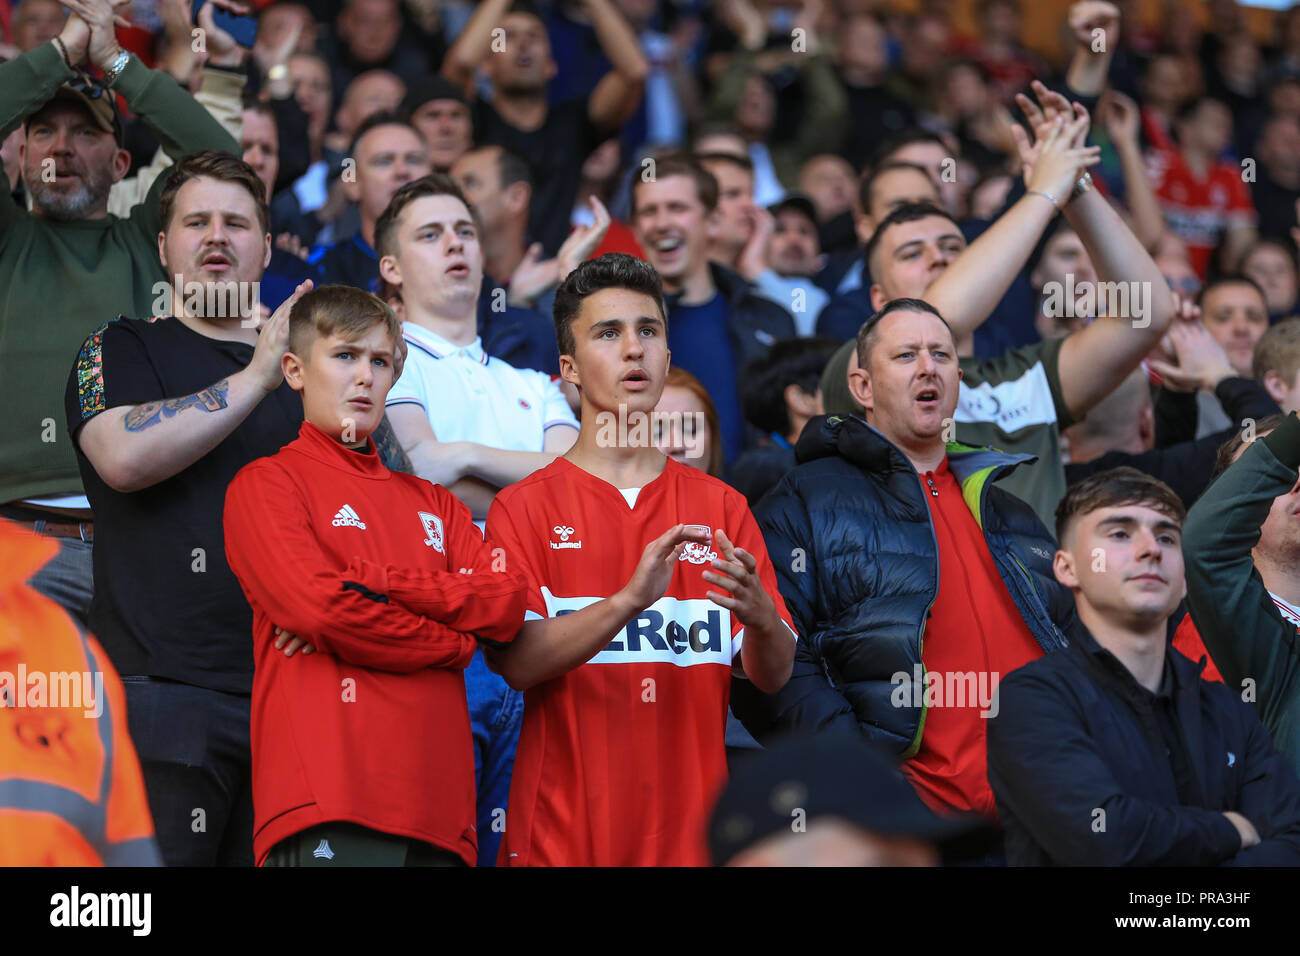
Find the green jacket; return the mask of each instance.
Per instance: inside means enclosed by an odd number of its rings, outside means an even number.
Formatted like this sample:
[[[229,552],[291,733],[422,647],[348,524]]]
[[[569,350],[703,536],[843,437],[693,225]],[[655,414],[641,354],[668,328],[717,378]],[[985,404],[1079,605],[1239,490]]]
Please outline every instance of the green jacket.
[[[1282,619],[1253,562],[1251,553],[1275,499],[1295,486],[1300,460],[1300,421],[1293,412],[1277,430],[1255,442],[1203,493],[1189,513],[1182,532],[1190,614],[1226,685],[1243,691],[1251,686],[1243,682],[1253,680],[1257,712],[1279,750],[1300,773],[1300,646],[1296,626]]]
[[[72,443],[65,426],[64,393],[69,372],[87,334],[117,314],[151,316],[165,276],[158,256],[157,237],[160,230],[159,198],[167,177],[158,177],[145,200],[127,217],[54,223],[10,202],[8,179],[0,172],[0,366],[0,503],[27,498],[81,493],[82,487]],[[151,127],[164,150],[174,158],[209,149],[239,153],[237,141],[167,74],[150,70],[133,57],[114,85],[134,113]],[[48,101],[60,84],[74,77],[53,44],[46,43],[0,66],[0,140]]]

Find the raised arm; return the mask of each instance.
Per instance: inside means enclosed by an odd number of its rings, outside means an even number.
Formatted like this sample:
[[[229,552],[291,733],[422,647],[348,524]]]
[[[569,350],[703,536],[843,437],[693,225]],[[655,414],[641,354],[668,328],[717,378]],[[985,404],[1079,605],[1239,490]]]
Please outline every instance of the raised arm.
[[[482,0],[444,59],[441,72],[444,77],[472,94],[474,74],[490,52],[492,40],[492,31],[497,27],[509,8],[511,0]]]
[[[1300,454],[1300,421],[1293,412],[1274,432],[1254,442],[1203,494],[1190,510],[1182,534],[1190,613],[1227,686],[1240,689],[1247,677],[1255,682],[1258,713],[1266,726],[1274,727],[1300,675],[1300,646],[1295,627],[1281,619],[1251,556],[1275,499],[1296,486]]]
[[[1116,90],[1108,90],[1099,107],[1102,122],[1120,160],[1127,204],[1133,223],[1133,228],[1144,248],[1150,251],[1155,249],[1165,231],[1164,218],[1141,152],[1139,137],[1140,114],[1136,102]]]
[[[985,321],[1024,267],[1043,231],[1068,200],[1072,186],[1086,168],[1098,160],[1099,148],[1078,145],[1086,134],[1087,114],[1068,119],[1063,115],[1053,123],[1039,124],[1040,137],[1031,148],[1021,127],[1012,127],[1025,162],[1026,193],[956,259],[926,291],[925,298],[942,314],[952,328],[960,354],[971,354],[971,338],[978,327]],[[1022,109],[1030,101],[1020,96]]]
[[[139,404],[123,405],[103,410],[82,404],[80,416],[92,415],[77,431],[78,446],[105,483],[119,492],[129,493],[147,488],[180,473],[213,450],[241,424],[251,411],[284,380],[279,364],[288,344],[288,316],[293,304],[312,287],[307,280],[279,308],[261,332],[249,367],[194,394]],[[94,367],[104,360],[95,336],[89,338],[80,353],[73,378],[95,374]]]
[[[637,110],[649,70],[649,64],[632,29],[611,0],[583,0],[583,7],[591,19],[599,45],[612,65],[612,70],[597,83],[588,100],[588,115],[594,125],[603,129],[612,129],[627,121]]]

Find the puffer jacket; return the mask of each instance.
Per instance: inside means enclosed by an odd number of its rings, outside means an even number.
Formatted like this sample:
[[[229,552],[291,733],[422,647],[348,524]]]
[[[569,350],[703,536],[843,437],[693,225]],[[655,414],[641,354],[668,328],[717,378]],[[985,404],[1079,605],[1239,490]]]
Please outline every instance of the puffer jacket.
[[[914,675],[921,662],[925,623],[938,592],[938,550],[930,514],[916,470],[902,452],[862,419],[833,416],[812,420],[795,448],[799,464],[754,508],[783,596],[799,632],[793,676],[776,695],[764,695],[743,680],[733,681],[732,709],[759,741],[789,733],[857,732],[906,759],[918,752],[926,707],[894,705],[898,674]],[[1032,457],[948,443],[948,464],[984,533],[999,573],[1034,638],[1047,653],[1066,647],[1081,631],[1071,593],[1056,581],[1051,569],[1056,543],[1029,506],[992,482]],[[923,688],[908,688],[907,700],[924,700]]]

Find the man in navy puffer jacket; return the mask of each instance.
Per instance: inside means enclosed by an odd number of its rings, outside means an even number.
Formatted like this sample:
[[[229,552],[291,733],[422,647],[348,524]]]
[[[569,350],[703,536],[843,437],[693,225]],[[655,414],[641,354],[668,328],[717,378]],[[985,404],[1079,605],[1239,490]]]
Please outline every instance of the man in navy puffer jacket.
[[[849,380],[855,398],[866,410],[866,419],[831,417],[810,422],[796,448],[797,465],[755,510],[788,607],[800,632],[793,677],[780,693],[765,696],[738,680],[733,690],[733,709],[759,741],[786,733],[856,732],[895,751],[918,794],[937,812],[974,811],[991,818],[997,814],[987,778],[985,718],[996,714],[996,681],[1011,670],[1071,642],[1079,626],[1071,593],[1055,581],[1051,566],[1056,543],[1029,506],[993,483],[1029,457],[948,442],[961,377],[951,330],[935,308],[918,299],[899,299],[887,304],[863,326],[858,338],[859,365]]]

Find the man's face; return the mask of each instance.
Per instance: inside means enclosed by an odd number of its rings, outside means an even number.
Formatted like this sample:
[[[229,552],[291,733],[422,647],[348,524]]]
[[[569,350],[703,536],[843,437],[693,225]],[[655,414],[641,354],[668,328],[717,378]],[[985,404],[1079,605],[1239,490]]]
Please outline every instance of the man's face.
[[[878,22],[872,17],[860,16],[849,19],[844,29],[843,43],[839,46],[839,60],[844,71],[869,79],[881,77],[888,66],[887,36]]]
[[[955,342],[946,325],[934,315],[923,312],[899,311],[888,315],[877,324],[875,340],[865,369],[849,370],[850,387],[854,397],[866,410],[868,422],[896,445],[906,450],[942,446],[944,421],[952,418],[957,404],[961,374],[957,361]]]
[[[1232,130],[1232,117],[1226,106],[1216,101],[1204,101],[1196,111],[1181,124],[1184,145],[1214,155],[1220,154],[1229,143]]]
[[[164,231],[159,235],[160,258],[169,278],[179,275],[182,288],[191,283],[250,283],[260,280],[272,254],[270,236],[262,230],[254,197],[241,184],[203,177],[187,181],[176,194],[170,222],[163,224]],[[209,318],[229,318],[234,316],[227,314]]]
[[[105,209],[111,185],[123,177],[129,167],[129,154],[118,148],[113,136],[97,126],[88,111],[72,103],[58,101],[41,110],[27,127],[26,138],[20,149],[24,179],[36,209],[42,215],[62,222],[84,219]],[[52,170],[54,180],[47,181],[46,170]]]
[[[931,283],[936,280],[966,247],[966,242],[956,224],[940,216],[931,216],[915,221],[894,225],[887,230],[881,240],[870,267],[874,284],[871,291],[873,307],[878,308],[891,299],[903,297],[921,298]]]
[[[1268,311],[1273,314],[1282,314],[1294,307],[1297,296],[1297,277],[1295,264],[1285,250],[1270,243],[1258,246],[1242,264],[1242,272],[1257,283],[1264,292]]]
[[[824,222],[851,209],[853,205],[856,182],[852,167],[843,159],[837,156],[823,155],[809,160],[802,169],[799,181],[799,190],[811,198],[817,211],[819,221]]]
[[[476,305],[482,279],[483,255],[477,229],[468,209],[462,201],[449,195],[419,197],[405,206],[397,222],[397,254],[381,258],[380,271],[387,282],[400,286],[406,311],[421,310],[436,314],[460,314]]]
[[[661,398],[669,364],[665,322],[653,297],[630,290],[613,288],[602,290],[585,298],[571,328],[574,339],[574,355],[560,357],[561,378],[580,388],[584,403],[602,411],[616,412],[623,406],[631,413],[651,414]]]
[[[717,209],[718,223],[716,242],[733,259],[753,235],[755,206],[753,199],[753,174],[728,162],[712,162],[703,164],[707,170],[716,177],[719,187],[719,196]]]
[[[431,163],[436,170],[447,171],[467,152],[472,144],[472,124],[469,108],[456,100],[440,99],[426,102],[414,110],[411,120],[424,137],[428,145]]]
[[[773,126],[776,116],[776,99],[769,83],[760,75],[752,74],[747,79],[736,112],[736,123],[739,128],[752,138],[765,138]]]
[[[1292,117],[1279,117],[1269,123],[1260,139],[1258,152],[1261,163],[1275,175],[1291,180],[1300,175],[1300,123]]]
[[[18,7],[14,17],[13,41],[21,52],[27,52],[59,35],[66,19],[66,14],[61,5],[53,0],[25,0]]]
[[[266,188],[268,203],[274,193],[274,186],[278,170],[278,130],[273,118],[257,110],[244,110],[240,143],[243,160],[254,169]]]
[[[678,286],[706,256],[711,215],[699,199],[694,180],[687,175],[675,175],[649,182],[636,183],[634,191],[634,226],[638,239],[649,259],[666,283]]]
[[[283,362],[286,379],[292,388],[303,393],[304,418],[336,439],[355,447],[363,445],[366,439],[379,425],[383,417],[386,397],[394,381],[395,345],[385,326],[376,323],[358,338],[349,340],[337,335],[315,337],[308,357],[285,354]]]
[[[511,214],[501,185],[500,150],[493,146],[468,152],[453,166],[451,175],[460,185],[467,198],[476,210],[485,231],[491,234],[505,223]]]
[[[1068,287],[1072,276],[1077,300],[1084,300],[1089,294],[1089,288],[1095,296],[1098,291],[1095,287],[1097,276],[1089,255],[1078,235],[1070,230],[1057,232],[1048,243],[1040,260],[1031,276],[1031,283],[1040,294],[1051,294],[1053,284],[1064,292]],[[1044,316],[1044,318],[1059,320],[1059,324],[1052,334],[1043,337],[1058,337],[1074,330],[1067,316]],[[1094,299],[1098,313],[1103,311],[1106,305]],[[1076,308],[1074,312],[1083,320],[1082,312]]]
[[[405,92],[404,84],[393,74],[384,70],[373,70],[359,76],[347,86],[337,118],[337,125],[343,134],[351,136],[368,117],[380,112],[397,111]]]
[[[869,225],[871,230],[895,209],[907,204],[923,202],[941,206],[942,202],[938,188],[930,176],[917,169],[903,167],[883,172],[871,186],[869,214],[871,218]],[[870,239],[869,230],[863,239]]]
[[[504,32],[505,51],[489,53],[485,66],[498,88],[509,94],[534,94],[544,90],[557,69],[552,59],[549,38],[542,20],[528,13],[512,13],[505,16],[499,23]]]
[[[1152,60],[1143,83],[1144,100],[1155,102],[1168,108],[1182,102],[1186,96],[1184,69],[1174,56],[1157,56]]]
[[[1206,291],[1202,305],[1203,324],[1227,354],[1235,370],[1243,377],[1250,377],[1255,346],[1269,326],[1266,306],[1258,291],[1251,286],[1240,282],[1223,282]]]
[[[1106,621],[1129,627],[1147,627],[1168,617],[1186,594],[1180,528],[1176,520],[1148,505],[1134,504],[1100,508],[1076,518],[1067,532],[1053,563],[1057,581],[1075,590],[1081,610],[1086,607]]]
[[[289,73],[297,103],[307,116],[309,137],[315,141],[322,136],[329,121],[332,98],[330,74],[324,63],[315,57],[305,56],[292,56],[288,63]]]
[[[422,137],[405,126],[385,125],[373,128],[356,144],[356,182],[343,184],[348,197],[359,204],[363,220],[373,222],[377,220],[400,187],[431,172],[427,149]]]
[[[781,276],[813,277],[819,269],[820,246],[816,225],[799,209],[787,208],[776,213],[774,230],[768,248],[768,260],[771,268]]]
[[[351,0],[340,15],[338,23],[340,37],[348,47],[357,61],[362,64],[375,64],[385,61],[395,47],[401,32],[402,22],[397,3],[392,0]]]
[[[889,161],[911,163],[922,167],[929,173],[932,183],[939,192],[942,202],[943,208],[951,214],[955,214],[955,204],[960,196],[960,185],[956,182],[955,167],[955,159],[943,145],[932,142],[916,142],[903,147],[888,157]]]

